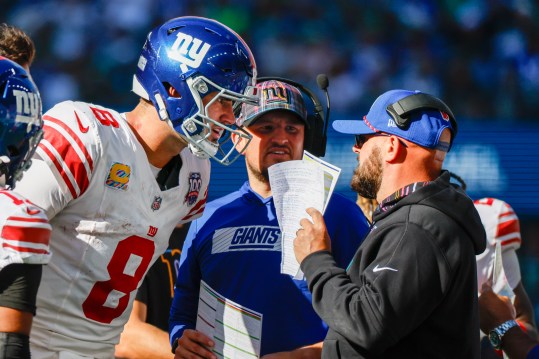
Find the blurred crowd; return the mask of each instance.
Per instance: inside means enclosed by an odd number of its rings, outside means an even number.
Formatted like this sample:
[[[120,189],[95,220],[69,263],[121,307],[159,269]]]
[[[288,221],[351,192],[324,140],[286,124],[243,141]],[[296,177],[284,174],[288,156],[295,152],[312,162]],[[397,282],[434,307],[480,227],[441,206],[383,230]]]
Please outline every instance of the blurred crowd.
[[[363,113],[376,96],[389,88],[410,88],[419,89],[443,97],[459,117],[481,121],[494,119],[506,121],[533,120],[539,98],[539,5],[533,0],[378,0],[337,0],[330,2],[319,0],[257,0],[180,0],[0,0],[2,11],[1,20],[20,27],[29,33],[36,43],[38,52],[33,74],[43,93],[45,109],[65,98],[85,100],[121,108],[131,106],[136,99],[128,93],[140,48],[149,29],[166,19],[183,15],[195,15],[215,18],[235,29],[253,49],[261,75],[279,75],[315,86],[316,73],[329,74],[333,113],[352,114]]]

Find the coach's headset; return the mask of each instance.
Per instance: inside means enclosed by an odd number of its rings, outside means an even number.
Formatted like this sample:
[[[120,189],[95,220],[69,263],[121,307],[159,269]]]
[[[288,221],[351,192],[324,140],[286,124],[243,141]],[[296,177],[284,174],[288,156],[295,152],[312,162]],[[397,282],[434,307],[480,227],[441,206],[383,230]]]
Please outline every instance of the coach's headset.
[[[452,128],[451,144],[452,143],[457,134],[458,126],[455,118],[451,110],[443,101],[432,95],[424,93],[416,93],[387,106],[386,110],[393,119],[398,128],[405,130],[409,127],[411,122],[410,115],[414,112],[420,110],[426,110],[431,109],[440,111],[448,115]]]
[[[326,113],[324,117],[324,109],[316,95],[309,89],[298,83],[289,79],[280,77],[261,77],[257,79],[257,83],[274,80],[289,84],[297,88],[302,94],[307,112],[307,125],[305,129],[304,149],[309,152],[318,157],[324,157],[326,150],[328,119],[329,121],[330,103],[329,94],[327,89],[329,85],[328,77],[324,74],[317,75],[317,84],[320,89],[325,92],[326,98]]]

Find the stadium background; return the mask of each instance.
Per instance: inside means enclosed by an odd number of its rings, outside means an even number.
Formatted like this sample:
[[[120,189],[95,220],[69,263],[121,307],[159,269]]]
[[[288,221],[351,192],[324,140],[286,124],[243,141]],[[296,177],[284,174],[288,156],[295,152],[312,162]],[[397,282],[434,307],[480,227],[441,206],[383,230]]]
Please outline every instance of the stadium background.
[[[468,181],[470,197],[494,196],[505,200],[512,205],[521,219],[523,246],[518,252],[525,286],[533,302],[539,323],[539,126],[537,106],[539,102],[539,7],[534,0],[421,0],[399,1],[336,0],[331,2],[320,0],[263,0],[259,1],[223,0],[45,0],[0,0],[0,21],[19,26],[32,36],[37,48],[37,56],[32,69],[32,74],[41,91],[45,110],[65,99],[92,102],[124,111],[133,107],[138,99],[130,91],[133,72],[147,32],[157,24],[175,16],[194,15],[214,18],[230,26],[243,37],[253,50],[261,76],[273,75],[287,77],[308,85],[325,102],[323,94],[317,89],[315,78],[318,73],[326,73],[330,79],[331,120],[360,118],[377,96],[390,88],[418,89],[441,97],[451,107],[460,123],[459,135],[445,165]],[[336,191],[355,199],[348,185],[356,160],[351,151],[352,140],[329,129],[326,159],[343,169]],[[228,169],[214,164],[210,197],[215,198],[238,187],[246,177],[241,160]]]

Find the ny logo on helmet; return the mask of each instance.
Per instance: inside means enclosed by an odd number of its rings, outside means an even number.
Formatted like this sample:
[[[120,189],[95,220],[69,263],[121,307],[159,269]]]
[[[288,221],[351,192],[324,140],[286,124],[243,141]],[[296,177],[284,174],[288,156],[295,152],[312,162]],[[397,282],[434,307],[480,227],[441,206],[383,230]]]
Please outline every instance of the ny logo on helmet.
[[[178,31],[176,40],[172,46],[171,50],[168,54],[170,58],[178,61],[192,68],[198,68],[211,46],[210,44],[201,42],[201,40]]]
[[[16,121],[19,122],[31,124],[35,124],[39,114],[40,100],[38,94],[14,89],[13,94],[16,99],[16,108],[17,114]]]

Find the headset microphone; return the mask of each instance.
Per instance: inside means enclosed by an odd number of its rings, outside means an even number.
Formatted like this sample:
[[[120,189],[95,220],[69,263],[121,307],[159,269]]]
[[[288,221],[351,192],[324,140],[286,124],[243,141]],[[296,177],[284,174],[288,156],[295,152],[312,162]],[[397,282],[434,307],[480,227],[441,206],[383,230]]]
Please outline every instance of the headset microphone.
[[[322,139],[320,152],[324,155],[326,150],[327,136],[327,130],[329,121],[330,107],[330,99],[328,89],[329,84],[329,80],[326,74],[319,74],[316,79],[318,87],[325,92],[326,98],[326,115],[324,121],[324,128],[322,134]],[[317,105],[321,108],[317,111],[323,110],[322,106],[319,104]]]

